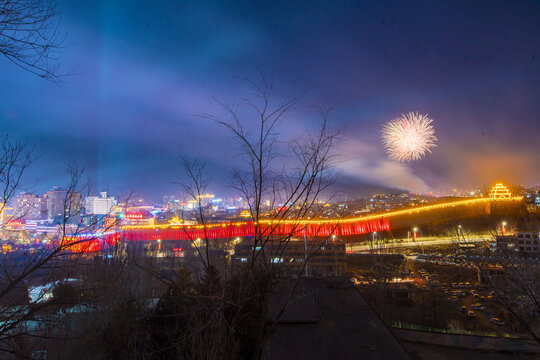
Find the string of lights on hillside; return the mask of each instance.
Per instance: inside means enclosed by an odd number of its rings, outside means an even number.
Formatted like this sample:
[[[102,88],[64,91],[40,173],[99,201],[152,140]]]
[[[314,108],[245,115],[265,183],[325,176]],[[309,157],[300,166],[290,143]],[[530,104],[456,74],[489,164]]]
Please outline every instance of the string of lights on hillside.
[[[430,205],[421,206],[413,208],[391,211],[389,212],[358,217],[331,219],[261,219],[258,223],[262,225],[270,225],[281,224],[292,225],[296,224],[309,225],[322,225],[368,221],[398,216],[409,215],[417,213],[443,209],[459,206],[478,205],[483,203],[496,202],[522,201],[524,197],[520,196],[510,197],[489,197],[461,200]],[[234,222],[199,225],[173,225],[169,224],[147,225],[131,225],[123,226],[122,229],[142,229],[165,228],[180,228],[184,227],[188,229],[195,229],[214,228],[232,226],[244,226],[251,223],[257,224],[254,222],[247,222]]]

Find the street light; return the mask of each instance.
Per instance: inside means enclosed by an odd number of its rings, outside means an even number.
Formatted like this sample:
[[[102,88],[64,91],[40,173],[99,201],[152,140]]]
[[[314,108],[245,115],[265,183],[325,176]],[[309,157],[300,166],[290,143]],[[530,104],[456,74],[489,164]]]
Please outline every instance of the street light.
[[[417,232],[418,228],[416,227],[414,227],[413,230],[413,239],[416,240],[417,236]]]
[[[502,224],[502,234],[504,235],[506,231],[506,225],[507,225],[506,221],[503,221]]]

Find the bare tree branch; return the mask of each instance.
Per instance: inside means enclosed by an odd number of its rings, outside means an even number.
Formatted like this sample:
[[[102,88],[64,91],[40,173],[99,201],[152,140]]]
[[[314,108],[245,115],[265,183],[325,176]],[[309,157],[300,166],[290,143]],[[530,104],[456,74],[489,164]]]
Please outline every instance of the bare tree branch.
[[[58,11],[54,0],[5,0],[0,3],[0,53],[17,66],[38,76],[57,83],[60,79],[59,68],[57,56],[60,50],[62,42],[59,38],[58,23]]]

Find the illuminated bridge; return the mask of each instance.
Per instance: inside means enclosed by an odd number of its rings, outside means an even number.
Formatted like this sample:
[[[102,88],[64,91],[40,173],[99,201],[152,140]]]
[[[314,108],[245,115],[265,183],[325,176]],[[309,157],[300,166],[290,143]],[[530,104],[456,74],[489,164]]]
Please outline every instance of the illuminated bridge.
[[[464,213],[469,212],[469,216],[489,213],[491,207],[495,202],[504,204],[521,202],[523,197],[511,197],[509,198],[478,198],[453,201],[411,208],[384,213],[358,217],[352,217],[337,219],[327,219],[263,220],[259,221],[258,231],[263,234],[268,234],[316,237],[361,235],[373,232],[378,232],[406,226],[410,223],[412,217],[422,216],[427,219],[431,217],[438,218],[451,217],[455,216],[455,210]],[[204,225],[168,225],[123,226],[122,231],[124,239],[133,241],[148,240],[175,240],[212,239],[254,236],[257,224],[251,221],[240,222],[216,223]]]
[[[176,225],[168,224],[132,226],[123,226],[121,231],[109,232],[105,234],[95,234],[81,235],[70,240],[81,244],[73,247],[73,251],[96,251],[114,244],[121,239],[128,241],[185,240],[206,239],[221,239],[254,236],[256,229],[260,234],[267,235],[271,234],[314,237],[343,236],[361,235],[374,232],[382,232],[409,226],[413,223],[445,220],[482,215],[491,213],[493,207],[522,204],[523,197],[513,197],[495,198],[491,197],[449,201],[442,203],[415,207],[378,214],[356,217],[350,217],[338,219],[308,219],[260,220],[258,224],[252,221],[217,223],[202,225]]]

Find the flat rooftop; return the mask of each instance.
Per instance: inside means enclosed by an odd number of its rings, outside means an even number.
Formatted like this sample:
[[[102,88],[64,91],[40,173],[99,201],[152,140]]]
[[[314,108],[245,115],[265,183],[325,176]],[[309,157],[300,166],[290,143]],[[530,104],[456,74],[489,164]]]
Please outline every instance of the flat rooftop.
[[[398,360],[410,358],[406,350],[366,302],[347,278],[301,278],[285,311],[279,319],[274,331],[269,337],[264,347],[262,356],[263,360],[280,359],[386,359]],[[275,319],[286,300],[296,280],[292,279],[281,279],[270,296],[269,311],[270,318]]]

